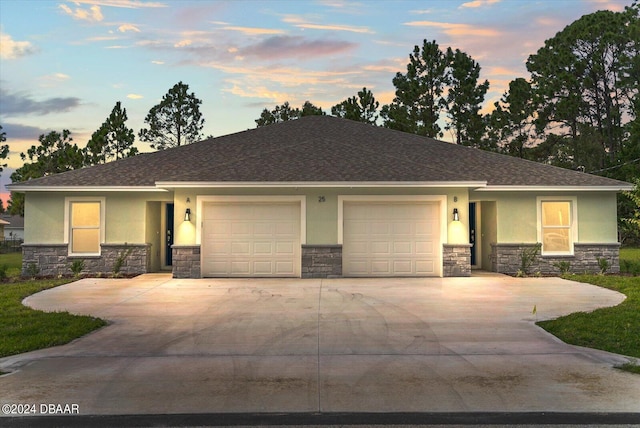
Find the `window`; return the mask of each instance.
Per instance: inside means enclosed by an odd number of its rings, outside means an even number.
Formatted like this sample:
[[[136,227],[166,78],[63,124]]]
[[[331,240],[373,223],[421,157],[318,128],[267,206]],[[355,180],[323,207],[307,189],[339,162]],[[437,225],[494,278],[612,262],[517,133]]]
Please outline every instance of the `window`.
[[[541,200],[539,204],[539,240],[542,244],[542,254],[567,255],[573,254],[573,246],[575,239],[575,214],[573,211],[575,202],[571,200]]]
[[[103,210],[104,202],[100,200],[69,200],[67,206],[67,214],[69,253],[71,255],[96,255],[100,254],[100,244],[102,243],[103,231]]]

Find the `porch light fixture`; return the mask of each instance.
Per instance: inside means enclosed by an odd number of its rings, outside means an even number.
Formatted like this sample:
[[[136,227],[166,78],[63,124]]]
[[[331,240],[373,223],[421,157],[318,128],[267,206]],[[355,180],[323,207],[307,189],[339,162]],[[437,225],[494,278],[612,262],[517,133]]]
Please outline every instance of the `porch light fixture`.
[[[459,221],[459,215],[458,210],[459,209],[455,208],[453,210],[453,221]]]
[[[191,220],[191,212],[190,208],[186,208],[184,219],[184,221],[190,222]]]

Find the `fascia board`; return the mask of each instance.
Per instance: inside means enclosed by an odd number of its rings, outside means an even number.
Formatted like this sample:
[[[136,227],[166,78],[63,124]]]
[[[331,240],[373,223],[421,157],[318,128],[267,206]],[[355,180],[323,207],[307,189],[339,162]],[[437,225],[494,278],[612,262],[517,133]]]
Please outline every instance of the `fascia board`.
[[[21,193],[32,192],[167,192],[168,190],[154,186],[33,186],[16,184],[6,186],[8,190]]]
[[[441,182],[337,182],[198,182],[194,181],[188,182],[179,182],[159,181],[155,185],[160,188],[239,188],[254,187],[273,188],[277,187],[286,188],[352,188],[375,187],[393,187],[397,188],[408,187],[437,188],[477,188],[486,186],[486,181],[463,181],[455,182],[451,181]]]
[[[582,192],[603,191],[610,192],[631,191],[634,187],[631,185],[623,185],[616,186],[492,186],[488,186],[476,189],[474,190],[481,192],[490,192],[494,191],[499,192],[528,191],[543,192]]]

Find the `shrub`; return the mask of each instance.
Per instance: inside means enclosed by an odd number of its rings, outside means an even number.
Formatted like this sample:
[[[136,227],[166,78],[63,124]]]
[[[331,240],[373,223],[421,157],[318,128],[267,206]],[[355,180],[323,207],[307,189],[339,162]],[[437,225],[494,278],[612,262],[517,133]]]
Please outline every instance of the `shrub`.
[[[70,268],[73,273],[75,277],[79,277],[81,272],[85,268],[85,264],[84,260],[80,259],[76,259],[71,263]]]
[[[26,272],[30,277],[34,278],[39,274],[40,270],[36,263],[32,262],[27,265]]]
[[[525,275],[528,275],[531,267],[535,262],[538,254],[541,248],[541,244],[537,243],[534,247],[525,249],[523,249],[520,255],[521,259],[521,266],[519,270]]]
[[[123,265],[125,264],[126,260],[131,253],[133,249],[125,246],[125,250],[119,253],[114,264],[113,271],[113,276],[116,277],[120,276],[120,271]]]
[[[558,269],[559,269],[561,275],[564,275],[570,272],[571,265],[569,261],[561,261],[556,263],[552,265]]]
[[[8,267],[7,265],[0,265],[0,280],[4,280],[7,279],[7,275]]]
[[[604,275],[611,266],[610,262],[606,258],[602,258],[598,257],[597,260],[600,270],[600,274],[603,275]]]

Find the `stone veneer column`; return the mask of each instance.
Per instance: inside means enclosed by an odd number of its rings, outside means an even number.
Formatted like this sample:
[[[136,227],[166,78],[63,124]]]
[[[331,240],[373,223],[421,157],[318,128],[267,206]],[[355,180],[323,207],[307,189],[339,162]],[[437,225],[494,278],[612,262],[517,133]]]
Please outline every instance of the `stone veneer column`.
[[[303,278],[317,278],[342,277],[342,245],[302,245],[302,270],[301,274]]]
[[[201,272],[200,245],[172,245],[173,278],[201,278]]]
[[[466,277],[471,276],[471,244],[443,244],[443,277]]]

